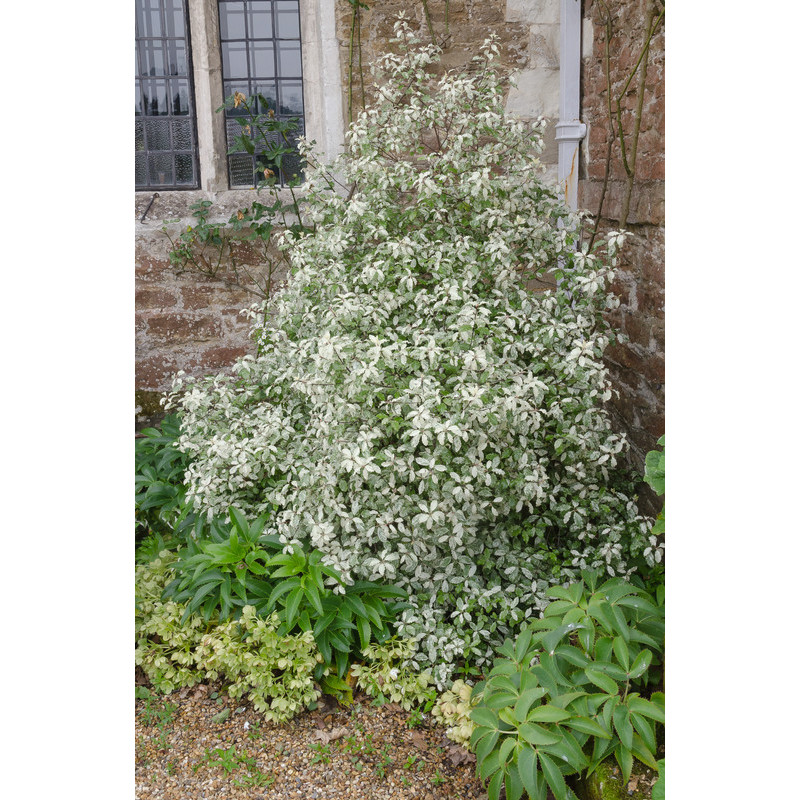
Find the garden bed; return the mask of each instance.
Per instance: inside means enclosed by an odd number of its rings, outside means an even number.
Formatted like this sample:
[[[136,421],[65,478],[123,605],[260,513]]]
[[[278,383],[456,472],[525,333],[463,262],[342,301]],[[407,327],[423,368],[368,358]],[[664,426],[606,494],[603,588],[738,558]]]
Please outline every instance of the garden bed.
[[[345,710],[329,698],[323,698],[316,710],[304,712],[283,725],[265,723],[249,702],[229,698],[219,686],[203,684],[164,697],[156,694],[136,701],[136,800],[210,800],[223,797],[227,800],[302,798],[306,800],[391,800],[410,797],[425,800],[487,798],[486,792],[475,774],[475,756],[446,738],[443,727],[432,724],[430,717],[404,711],[396,704],[373,705],[371,698],[357,694],[354,704]]]

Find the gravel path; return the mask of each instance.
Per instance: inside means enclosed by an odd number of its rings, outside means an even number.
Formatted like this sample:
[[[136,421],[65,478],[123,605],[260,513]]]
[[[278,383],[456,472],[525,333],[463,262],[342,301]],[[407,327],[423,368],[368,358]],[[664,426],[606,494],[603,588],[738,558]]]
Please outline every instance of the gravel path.
[[[484,800],[488,796],[475,776],[474,756],[445,737],[443,728],[432,723],[429,717],[421,720],[392,703],[376,708],[367,696],[359,695],[351,708],[343,709],[331,700],[283,725],[267,724],[248,702],[231,699],[217,685],[201,685],[164,697],[136,700],[136,799],[143,800],[281,800],[285,799],[324,800]]]

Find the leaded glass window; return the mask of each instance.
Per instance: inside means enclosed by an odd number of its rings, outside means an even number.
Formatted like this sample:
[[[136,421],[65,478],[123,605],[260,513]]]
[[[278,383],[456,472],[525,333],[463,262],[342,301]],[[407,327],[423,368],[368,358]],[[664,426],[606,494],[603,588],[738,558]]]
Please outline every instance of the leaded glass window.
[[[305,132],[302,77],[300,17],[298,0],[219,0],[220,33],[222,56],[223,92],[226,98],[238,92],[249,98],[261,94],[266,103],[256,102],[256,113],[268,114],[271,110],[279,120],[296,119],[295,136]],[[228,155],[230,187],[254,187],[260,176],[256,174],[258,150],[254,156],[243,151]],[[242,131],[234,116],[247,113],[240,108],[226,110],[226,124],[229,149],[233,146],[233,137]],[[300,171],[300,157],[284,159],[281,178],[284,183],[288,176]]]
[[[199,186],[194,105],[193,98],[186,0],[136,0],[136,48],[135,177],[136,189],[164,188],[168,189],[195,188]]]

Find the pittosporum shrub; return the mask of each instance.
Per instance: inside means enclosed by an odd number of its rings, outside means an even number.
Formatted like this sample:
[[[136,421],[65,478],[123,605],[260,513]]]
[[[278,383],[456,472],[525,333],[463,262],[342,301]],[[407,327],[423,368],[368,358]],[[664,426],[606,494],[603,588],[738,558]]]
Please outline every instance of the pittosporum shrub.
[[[602,252],[577,245],[579,218],[569,212],[540,175],[541,127],[505,115],[502,84],[495,69],[497,46],[491,39],[470,69],[435,79],[429,68],[438,58],[436,47],[421,47],[403,21],[397,27],[399,52],[379,59],[379,100],[350,127],[345,154],[327,170],[317,162],[308,143],[300,145],[308,163],[303,191],[306,229],[284,232],[281,242],[293,266],[287,287],[254,315],[258,354],[239,359],[233,374],[194,381],[179,374],[170,403],[182,411],[181,449],[192,459],[186,473],[189,496],[199,511],[221,516],[233,505],[254,516],[270,511],[266,529],[286,544],[318,549],[347,582],[361,579],[390,581],[409,591],[411,607],[403,613],[398,634],[416,639],[415,669],[432,668],[436,685],[444,688],[458,660],[485,666],[505,637],[544,605],[547,586],[571,580],[582,567],[599,567],[614,575],[626,575],[632,555],[642,551],[647,528],[615,470],[625,439],[611,430],[604,403],[612,394],[602,355],[611,335],[601,316],[617,302],[607,293],[620,235],[609,235]],[[530,279],[548,271],[558,280],[557,288],[539,294],[528,289]]]

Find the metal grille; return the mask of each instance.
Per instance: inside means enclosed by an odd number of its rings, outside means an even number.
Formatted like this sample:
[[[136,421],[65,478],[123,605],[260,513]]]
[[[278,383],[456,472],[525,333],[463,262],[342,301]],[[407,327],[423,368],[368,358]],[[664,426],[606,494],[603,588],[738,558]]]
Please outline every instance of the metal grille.
[[[296,119],[294,136],[304,134],[304,119],[299,2],[295,0],[219,0],[220,31],[224,96],[229,97],[238,91],[248,97],[261,94],[267,102],[264,108],[258,102],[254,111],[265,114],[272,110],[278,119]],[[257,169],[258,150],[255,155],[242,152],[228,154],[229,187],[254,187],[258,181]],[[242,132],[234,117],[246,114],[242,109],[226,110],[226,124],[229,149],[233,147],[233,136]],[[281,181],[285,183],[287,178],[301,169],[299,155],[296,159],[284,158]]]
[[[136,0],[136,47],[135,178],[136,189],[186,189],[199,187],[198,174],[195,118],[186,5],[186,0]]]

